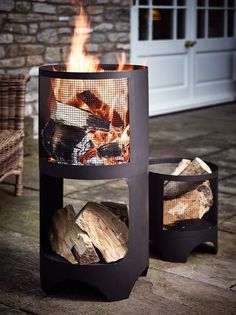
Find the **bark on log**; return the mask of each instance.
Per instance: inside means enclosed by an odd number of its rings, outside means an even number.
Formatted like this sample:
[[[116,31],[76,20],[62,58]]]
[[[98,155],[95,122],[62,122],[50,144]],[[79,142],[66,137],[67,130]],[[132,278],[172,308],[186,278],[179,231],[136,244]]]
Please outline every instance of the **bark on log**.
[[[101,117],[105,118],[106,120],[110,120],[110,107],[99,99],[95,94],[88,90],[86,90],[81,93],[77,93],[76,95],[78,100],[80,100],[84,102],[90,109],[92,113]]]
[[[164,199],[172,199],[177,197],[189,191],[194,189],[202,183],[200,182],[193,182],[195,181],[189,182],[168,181],[168,182],[164,184]],[[199,158],[196,157],[191,163],[186,166],[186,167],[179,175],[184,176],[205,175],[203,174],[211,173],[211,171],[207,164]]]
[[[56,103],[53,110],[51,114],[51,118],[54,120],[66,125],[72,126],[80,128],[87,128],[108,131],[110,130],[110,122],[104,118],[101,117],[93,114],[83,109],[72,106],[56,101]]]
[[[115,142],[110,142],[112,143],[107,143],[102,145],[97,148],[97,150],[99,157],[114,157],[121,156],[122,154],[121,148],[120,148],[119,144]]]
[[[164,200],[163,209],[163,225],[168,226],[176,224],[180,221],[192,219],[201,219],[205,213],[209,210],[213,203],[213,196],[210,185],[209,181],[204,181],[203,183],[193,190],[184,194],[177,198],[169,200]]]
[[[171,172],[171,175],[176,175],[176,176],[180,174],[191,162],[191,160],[187,159],[182,159],[174,170],[175,171]],[[164,183],[165,186],[168,182],[167,179]]]
[[[119,203],[107,201],[103,201],[105,202],[101,202],[101,204],[109,208],[111,212],[112,212],[117,216],[118,216],[121,221],[125,222],[128,227],[129,225],[129,219],[128,212],[128,208],[126,204]]]
[[[65,162],[71,164],[76,163],[78,155],[82,155],[90,148],[94,146],[91,140],[89,141],[88,137],[83,129],[72,126],[65,125],[55,121],[51,119],[45,126],[42,132],[42,141],[45,149],[53,158],[59,162]]]
[[[52,250],[66,259],[73,264],[77,264],[78,262],[82,264],[86,263],[87,264],[95,263],[99,261],[99,258],[95,250],[91,241],[88,236],[83,232],[75,222],[76,213],[72,205],[68,205],[63,208],[56,211],[53,217],[49,234],[49,238],[51,243]],[[72,252],[72,248],[75,254],[77,259],[76,260]]]
[[[123,222],[106,207],[100,204],[93,202],[88,202],[76,218],[76,222],[78,226],[88,234],[94,246],[99,249],[103,257],[107,263],[114,262],[122,258],[126,255],[128,248],[128,229],[124,222]]]

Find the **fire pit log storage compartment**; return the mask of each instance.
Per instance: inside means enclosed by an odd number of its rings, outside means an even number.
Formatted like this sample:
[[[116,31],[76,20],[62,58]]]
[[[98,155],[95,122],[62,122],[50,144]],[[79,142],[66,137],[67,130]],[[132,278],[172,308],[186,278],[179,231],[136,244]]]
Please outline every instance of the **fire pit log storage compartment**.
[[[148,89],[147,68],[142,66],[124,67],[123,71],[116,71],[118,65],[101,65],[101,71],[84,73],[66,72],[64,65],[40,66],[39,75],[39,128],[40,186],[40,264],[41,286],[45,292],[49,292],[58,284],[66,282],[83,282],[98,288],[110,301],[128,298],[136,279],[147,271],[149,258],[148,241]],[[49,239],[49,231],[53,216],[58,209],[63,208],[63,178],[84,180],[113,179],[126,179],[129,190],[129,224],[128,251],[124,258],[114,263],[97,263],[85,265],[75,265],[65,261],[52,251]]]

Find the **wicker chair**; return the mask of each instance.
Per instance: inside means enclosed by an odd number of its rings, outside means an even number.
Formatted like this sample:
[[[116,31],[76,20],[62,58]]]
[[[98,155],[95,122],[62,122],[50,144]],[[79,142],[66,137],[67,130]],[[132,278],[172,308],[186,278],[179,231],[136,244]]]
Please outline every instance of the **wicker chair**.
[[[26,84],[30,77],[26,75],[12,75],[2,74],[0,77],[0,182],[9,175],[16,175],[15,192],[16,196],[22,195],[23,189],[23,179],[22,175],[23,171],[23,149],[24,127],[24,120],[25,98]]]

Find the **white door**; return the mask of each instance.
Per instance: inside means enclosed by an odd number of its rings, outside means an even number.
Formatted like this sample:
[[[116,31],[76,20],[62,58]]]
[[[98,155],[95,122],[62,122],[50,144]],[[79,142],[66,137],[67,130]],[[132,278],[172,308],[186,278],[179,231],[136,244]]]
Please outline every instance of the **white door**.
[[[153,115],[227,101],[235,99],[235,68],[236,58],[235,27],[235,0],[135,0],[131,9],[131,62],[137,64],[146,63],[149,67],[150,109],[150,115]]]

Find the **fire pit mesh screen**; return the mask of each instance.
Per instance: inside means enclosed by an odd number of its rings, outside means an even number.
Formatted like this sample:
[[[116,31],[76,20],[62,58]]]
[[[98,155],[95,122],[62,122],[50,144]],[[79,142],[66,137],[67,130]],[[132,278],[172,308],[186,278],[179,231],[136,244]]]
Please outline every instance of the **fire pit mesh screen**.
[[[77,165],[112,165],[126,163],[130,162],[130,137],[129,122],[128,99],[128,78],[110,79],[98,79],[92,80],[70,79],[52,78],[50,81],[51,90],[48,104],[49,108],[50,116],[41,133],[43,146],[47,153],[49,162]]]

